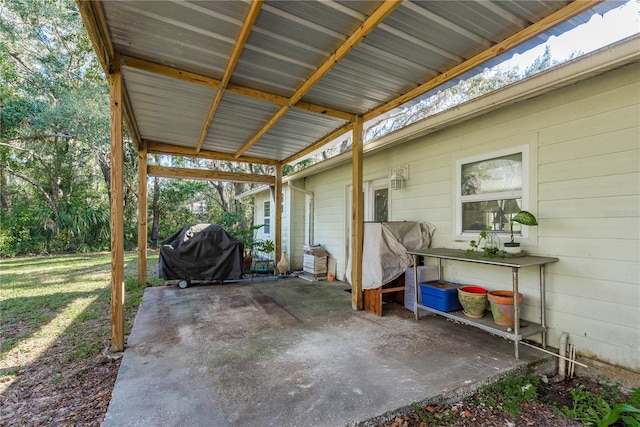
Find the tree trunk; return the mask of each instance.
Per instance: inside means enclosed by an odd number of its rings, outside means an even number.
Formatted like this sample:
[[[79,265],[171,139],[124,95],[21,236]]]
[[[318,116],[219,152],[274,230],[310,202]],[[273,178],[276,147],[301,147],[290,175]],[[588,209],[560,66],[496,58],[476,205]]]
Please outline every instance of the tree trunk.
[[[9,215],[12,213],[12,209],[11,200],[9,194],[6,176],[4,172],[6,168],[2,167],[0,170],[0,208],[5,209]]]
[[[104,153],[100,151],[96,152],[96,157],[101,170],[103,175],[103,177],[107,187],[107,193],[110,194],[111,181],[110,172],[110,164],[108,156]]]

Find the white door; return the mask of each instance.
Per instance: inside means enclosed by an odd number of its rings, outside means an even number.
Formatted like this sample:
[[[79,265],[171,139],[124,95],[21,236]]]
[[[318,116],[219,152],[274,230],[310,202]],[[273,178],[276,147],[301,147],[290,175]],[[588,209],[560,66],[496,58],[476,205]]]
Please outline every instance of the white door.
[[[389,221],[389,211],[390,207],[389,192],[389,182],[387,178],[377,180],[367,181],[363,183],[364,208],[364,221],[384,222]],[[345,246],[348,262],[350,264],[351,255],[350,246],[351,242],[352,194],[352,185],[348,185],[346,193],[346,204],[347,208],[345,230]],[[350,273],[350,265],[346,270]]]

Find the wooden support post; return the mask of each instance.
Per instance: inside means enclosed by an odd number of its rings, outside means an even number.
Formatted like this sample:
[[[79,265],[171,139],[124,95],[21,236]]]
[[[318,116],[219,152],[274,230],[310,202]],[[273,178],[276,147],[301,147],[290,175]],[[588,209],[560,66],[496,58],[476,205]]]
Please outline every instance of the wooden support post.
[[[351,279],[352,287],[352,308],[355,310],[363,310],[362,270],[363,240],[363,210],[364,206],[363,187],[363,120],[359,115],[353,123],[352,148],[352,212],[351,243],[352,275]]]
[[[274,193],[275,215],[275,255],[274,266],[277,264],[282,254],[283,246],[281,241],[282,237],[282,164],[278,163],[275,167],[276,176],[275,177],[275,195]]]
[[[112,72],[109,76],[111,120],[110,134],[111,148],[111,186],[110,190],[111,212],[111,351],[118,352],[124,351],[124,217],[123,166],[124,161],[123,140],[123,91],[122,76],[120,66],[120,55],[115,53]]]
[[[147,191],[147,147],[146,142],[142,142],[138,154],[138,248],[137,252],[138,260],[138,284],[145,284],[147,280]]]

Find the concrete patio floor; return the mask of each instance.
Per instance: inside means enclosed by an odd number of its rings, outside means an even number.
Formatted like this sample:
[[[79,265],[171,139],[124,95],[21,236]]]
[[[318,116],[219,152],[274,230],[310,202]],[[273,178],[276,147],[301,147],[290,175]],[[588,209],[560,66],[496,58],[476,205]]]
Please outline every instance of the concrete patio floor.
[[[537,365],[539,371],[554,365],[542,352],[521,346],[519,362],[514,359],[513,343],[480,330],[432,316],[414,320],[413,313],[398,305],[386,303],[384,317],[351,309],[351,294],[344,291],[350,286],[340,282],[311,282],[288,278],[277,280],[257,280],[215,285],[192,286],[183,290],[174,285],[147,288],[125,351],[104,426],[337,426],[354,425],[369,419],[405,410],[414,402],[432,402],[458,398],[515,370]]]

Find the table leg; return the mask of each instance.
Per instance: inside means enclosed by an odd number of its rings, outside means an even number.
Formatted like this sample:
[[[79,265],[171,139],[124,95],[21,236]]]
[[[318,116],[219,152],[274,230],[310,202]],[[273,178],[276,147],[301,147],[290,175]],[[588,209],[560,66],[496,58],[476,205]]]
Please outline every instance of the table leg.
[[[413,296],[414,298],[414,316],[416,320],[419,320],[418,296],[418,263],[419,259],[417,255],[413,255],[413,266],[414,284],[413,282],[414,290]]]
[[[512,282],[514,302],[514,331],[515,337],[514,341],[515,357],[516,360],[519,360],[519,334],[520,324],[519,319],[520,315],[519,311],[518,284],[518,269],[514,267],[512,269]]]
[[[541,333],[542,347],[544,349],[546,349],[546,294],[545,271],[545,265],[543,264],[539,266],[540,274],[540,298],[541,320],[541,325],[544,331]]]

